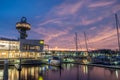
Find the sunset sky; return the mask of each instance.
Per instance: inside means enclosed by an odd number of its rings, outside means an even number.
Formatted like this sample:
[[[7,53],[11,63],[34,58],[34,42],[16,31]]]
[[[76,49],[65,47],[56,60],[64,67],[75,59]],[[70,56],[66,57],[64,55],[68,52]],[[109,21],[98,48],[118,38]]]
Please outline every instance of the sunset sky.
[[[17,39],[19,36],[19,34],[15,27],[16,23],[20,21],[21,17],[25,16],[27,18],[27,22],[31,24],[31,30],[27,32],[29,36],[28,39],[44,39],[46,44],[49,44],[50,48],[63,49],[75,49],[75,32],[77,32],[78,36],[78,41],[79,49],[85,50],[85,45],[84,32],[86,32],[88,42],[88,46],[89,50],[94,49],[104,49],[102,48],[111,49],[118,49],[116,32],[115,15],[113,14],[117,13],[119,20],[119,25],[120,23],[120,0],[0,0],[0,37],[3,37],[13,39]]]

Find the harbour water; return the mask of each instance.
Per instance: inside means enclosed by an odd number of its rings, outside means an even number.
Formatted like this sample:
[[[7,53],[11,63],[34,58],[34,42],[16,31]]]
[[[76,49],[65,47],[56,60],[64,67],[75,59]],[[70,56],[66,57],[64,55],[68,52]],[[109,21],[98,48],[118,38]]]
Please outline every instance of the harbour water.
[[[107,68],[98,67],[90,66],[83,65],[73,64],[62,64],[62,67],[58,67],[46,65],[34,66],[22,66],[22,70],[21,72],[17,71],[18,70],[14,67],[13,66],[9,67],[9,71],[8,69],[9,74],[8,78],[10,78],[7,80],[120,80],[120,70]],[[0,80],[4,80],[2,78],[3,70],[4,69],[0,68]]]

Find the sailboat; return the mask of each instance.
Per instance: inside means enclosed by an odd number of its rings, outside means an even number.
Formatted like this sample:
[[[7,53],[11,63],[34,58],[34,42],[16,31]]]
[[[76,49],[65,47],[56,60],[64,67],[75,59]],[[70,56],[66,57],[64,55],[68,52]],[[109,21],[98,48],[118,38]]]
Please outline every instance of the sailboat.
[[[119,32],[119,20],[117,14],[115,14],[116,26],[117,33],[118,45],[118,51],[117,55],[112,58],[112,60],[110,60],[110,64],[112,65],[116,65],[120,64],[120,54],[119,56],[120,52],[120,40],[119,35],[120,37]],[[115,61],[112,61],[113,60]]]
[[[87,37],[85,31],[84,33],[85,42],[86,52],[85,50],[84,55],[83,64],[87,64],[91,61],[88,60],[89,55],[88,57],[88,50]]]
[[[106,56],[98,56],[95,58],[94,59],[94,63],[106,65],[116,65],[120,64],[120,57],[118,53],[116,56],[111,56],[110,58]],[[117,37],[118,41],[117,39],[118,43],[118,52],[120,52],[120,42],[119,35],[120,37],[119,32],[119,24],[117,23],[119,23],[117,14],[115,14],[116,26],[117,33]]]
[[[87,38],[86,40],[86,35],[84,31],[85,41],[87,51],[83,52],[83,55],[80,56],[78,52],[78,40],[77,33],[75,33],[75,39],[76,51],[76,56],[77,56],[75,60],[77,63],[86,64],[88,63],[87,56],[88,58],[88,53],[87,40],[86,42]]]

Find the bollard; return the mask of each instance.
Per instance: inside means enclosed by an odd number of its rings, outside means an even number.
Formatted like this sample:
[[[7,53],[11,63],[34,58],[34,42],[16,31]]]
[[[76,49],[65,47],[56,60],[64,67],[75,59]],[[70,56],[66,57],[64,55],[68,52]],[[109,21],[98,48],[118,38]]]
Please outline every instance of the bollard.
[[[8,60],[5,60],[4,63],[4,71],[3,80],[8,80]]]

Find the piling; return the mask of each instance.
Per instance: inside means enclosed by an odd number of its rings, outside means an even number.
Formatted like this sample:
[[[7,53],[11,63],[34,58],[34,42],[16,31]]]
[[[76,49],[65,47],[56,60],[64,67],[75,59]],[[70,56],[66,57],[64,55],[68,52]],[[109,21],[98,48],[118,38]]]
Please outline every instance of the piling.
[[[5,60],[4,63],[4,69],[3,80],[8,80],[8,60]]]

